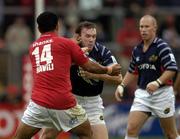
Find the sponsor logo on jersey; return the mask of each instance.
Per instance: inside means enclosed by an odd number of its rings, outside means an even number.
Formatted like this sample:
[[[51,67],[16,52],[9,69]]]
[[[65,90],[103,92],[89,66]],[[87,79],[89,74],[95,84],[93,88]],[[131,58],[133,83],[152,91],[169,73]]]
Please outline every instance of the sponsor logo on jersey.
[[[140,61],[140,57],[136,57],[136,62],[139,62]]]
[[[33,44],[33,47],[41,45],[49,44],[53,42],[53,40],[51,39],[42,41],[38,42],[34,42]]]
[[[148,70],[146,69],[156,70],[156,69],[155,65],[146,63],[140,65],[137,67],[141,70]]]
[[[159,57],[155,55],[151,55],[153,56],[150,56],[149,61],[152,62],[156,62],[158,58]]]

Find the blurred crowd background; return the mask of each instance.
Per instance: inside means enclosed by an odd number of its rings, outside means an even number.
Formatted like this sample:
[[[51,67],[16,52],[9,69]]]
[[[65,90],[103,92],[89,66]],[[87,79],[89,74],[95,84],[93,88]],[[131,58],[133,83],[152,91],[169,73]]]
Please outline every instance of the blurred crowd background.
[[[152,14],[157,18],[159,27],[157,35],[165,39],[171,46],[175,55],[179,66],[180,64],[180,0],[45,0],[45,9],[57,13],[62,20],[60,35],[71,38],[75,28],[80,21],[88,20],[96,23],[97,27],[97,40],[111,50],[122,67],[123,76],[127,70],[132,48],[140,41],[140,38],[138,28],[138,21],[143,14]],[[32,77],[28,74],[24,74],[24,70],[30,71],[30,66],[23,62],[27,60],[28,48],[29,44],[35,39],[35,27],[34,18],[35,11],[34,0],[0,0],[0,103],[18,104],[24,101],[24,92],[29,86],[24,82],[24,78],[31,81]],[[115,103],[114,95],[115,87],[107,83],[104,88],[103,95],[105,106],[111,103]],[[131,101],[133,97],[133,92],[135,88],[135,84],[133,84],[126,89],[124,101]],[[180,101],[180,93],[177,96],[177,101]]]

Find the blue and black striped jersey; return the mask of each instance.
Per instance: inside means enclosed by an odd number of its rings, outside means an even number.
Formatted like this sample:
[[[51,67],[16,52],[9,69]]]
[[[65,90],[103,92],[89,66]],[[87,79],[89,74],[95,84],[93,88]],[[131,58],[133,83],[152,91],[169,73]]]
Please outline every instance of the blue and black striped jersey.
[[[158,38],[156,37],[146,52],[143,52],[143,43],[141,43],[136,47],[134,49],[132,53],[132,56],[128,71],[131,73],[137,73],[139,78],[138,79],[138,84],[139,88],[145,89],[147,84],[150,82],[155,80],[159,78],[165,70],[168,70],[177,71],[178,68],[177,67],[176,61],[173,54],[171,49],[167,43],[160,38]],[[171,82],[170,80],[169,84]]]
[[[82,96],[95,96],[101,93],[102,93],[103,87],[103,81],[90,79],[84,78],[82,78],[79,74],[79,66],[75,65],[72,65],[71,68],[71,76],[72,92],[77,95]],[[90,53],[86,55],[91,59],[91,60],[100,64],[104,66],[107,66],[117,62],[115,58],[112,54],[110,50],[109,50],[104,46],[96,42],[95,45]]]

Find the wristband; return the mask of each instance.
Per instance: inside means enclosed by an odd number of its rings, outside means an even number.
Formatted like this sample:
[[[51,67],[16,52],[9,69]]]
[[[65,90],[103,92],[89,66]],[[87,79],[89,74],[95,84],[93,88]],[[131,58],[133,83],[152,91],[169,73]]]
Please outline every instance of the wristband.
[[[162,83],[158,78],[156,81],[160,87],[162,84]]]
[[[89,48],[88,47],[84,47],[80,49],[85,53],[88,52]]]
[[[112,68],[113,67],[109,66],[107,68],[107,74],[111,74],[112,72]]]
[[[120,94],[121,97],[123,97],[125,85],[122,83],[119,85],[118,85],[117,89],[119,94]]]
[[[125,86],[122,82],[120,85],[121,86],[124,88],[125,88]]]

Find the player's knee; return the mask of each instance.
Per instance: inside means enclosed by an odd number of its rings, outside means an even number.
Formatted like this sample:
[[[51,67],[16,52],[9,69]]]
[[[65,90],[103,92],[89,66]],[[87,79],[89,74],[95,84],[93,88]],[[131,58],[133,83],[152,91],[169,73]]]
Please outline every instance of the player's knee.
[[[57,137],[51,136],[50,136],[47,134],[43,135],[42,135],[40,139],[55,139]]]
[[[40,139],[56,139],[56,135],[50,134],[43,134]]]
[[[83,137],[81,136],[91,138],[93,135],[93,130],[92,132],[91,128],[88,128],[84,129],[80,134],[79,132],[79,137]]]
[[[172,131],[171,129],[171,131],[169,130],[164,132],[166,137],[168,138],[166,139],[180,139],[180,136],[179,138],[178,134],[176,130]]]
[[[43,136],[39,139],[55,139],[55,137],[45,136]]]
[[[12,138],[14,139],[18,139],[31,138],[31,136],[26,135],[19,133],[15,133],[14,137]]]
[[[138,131],[137,128],[138,130],[137,126],[133,124],[129,124],[127,128],[127,134],[131,136],[138,136]]]
[[[92,138],[93,134],[92,130],[89,130],[86,134],[86,135],[88,138]]]
[[[78,135],[80,137],[92,138],[93,134],[92,130],[90,129],[88,130],[87,130],[84,132]]]
[[[167,139],[178,139],[177,135],[172,133],[166,133],[166,135]]]
[[[14,139],[18,139],[17,134],[16,132],[13,138]]]
[[[56,139],[56,138],[58,135],[58,131],[52,129],[52,130],[45,129],[42,134],[40,138],[41,139]]]

